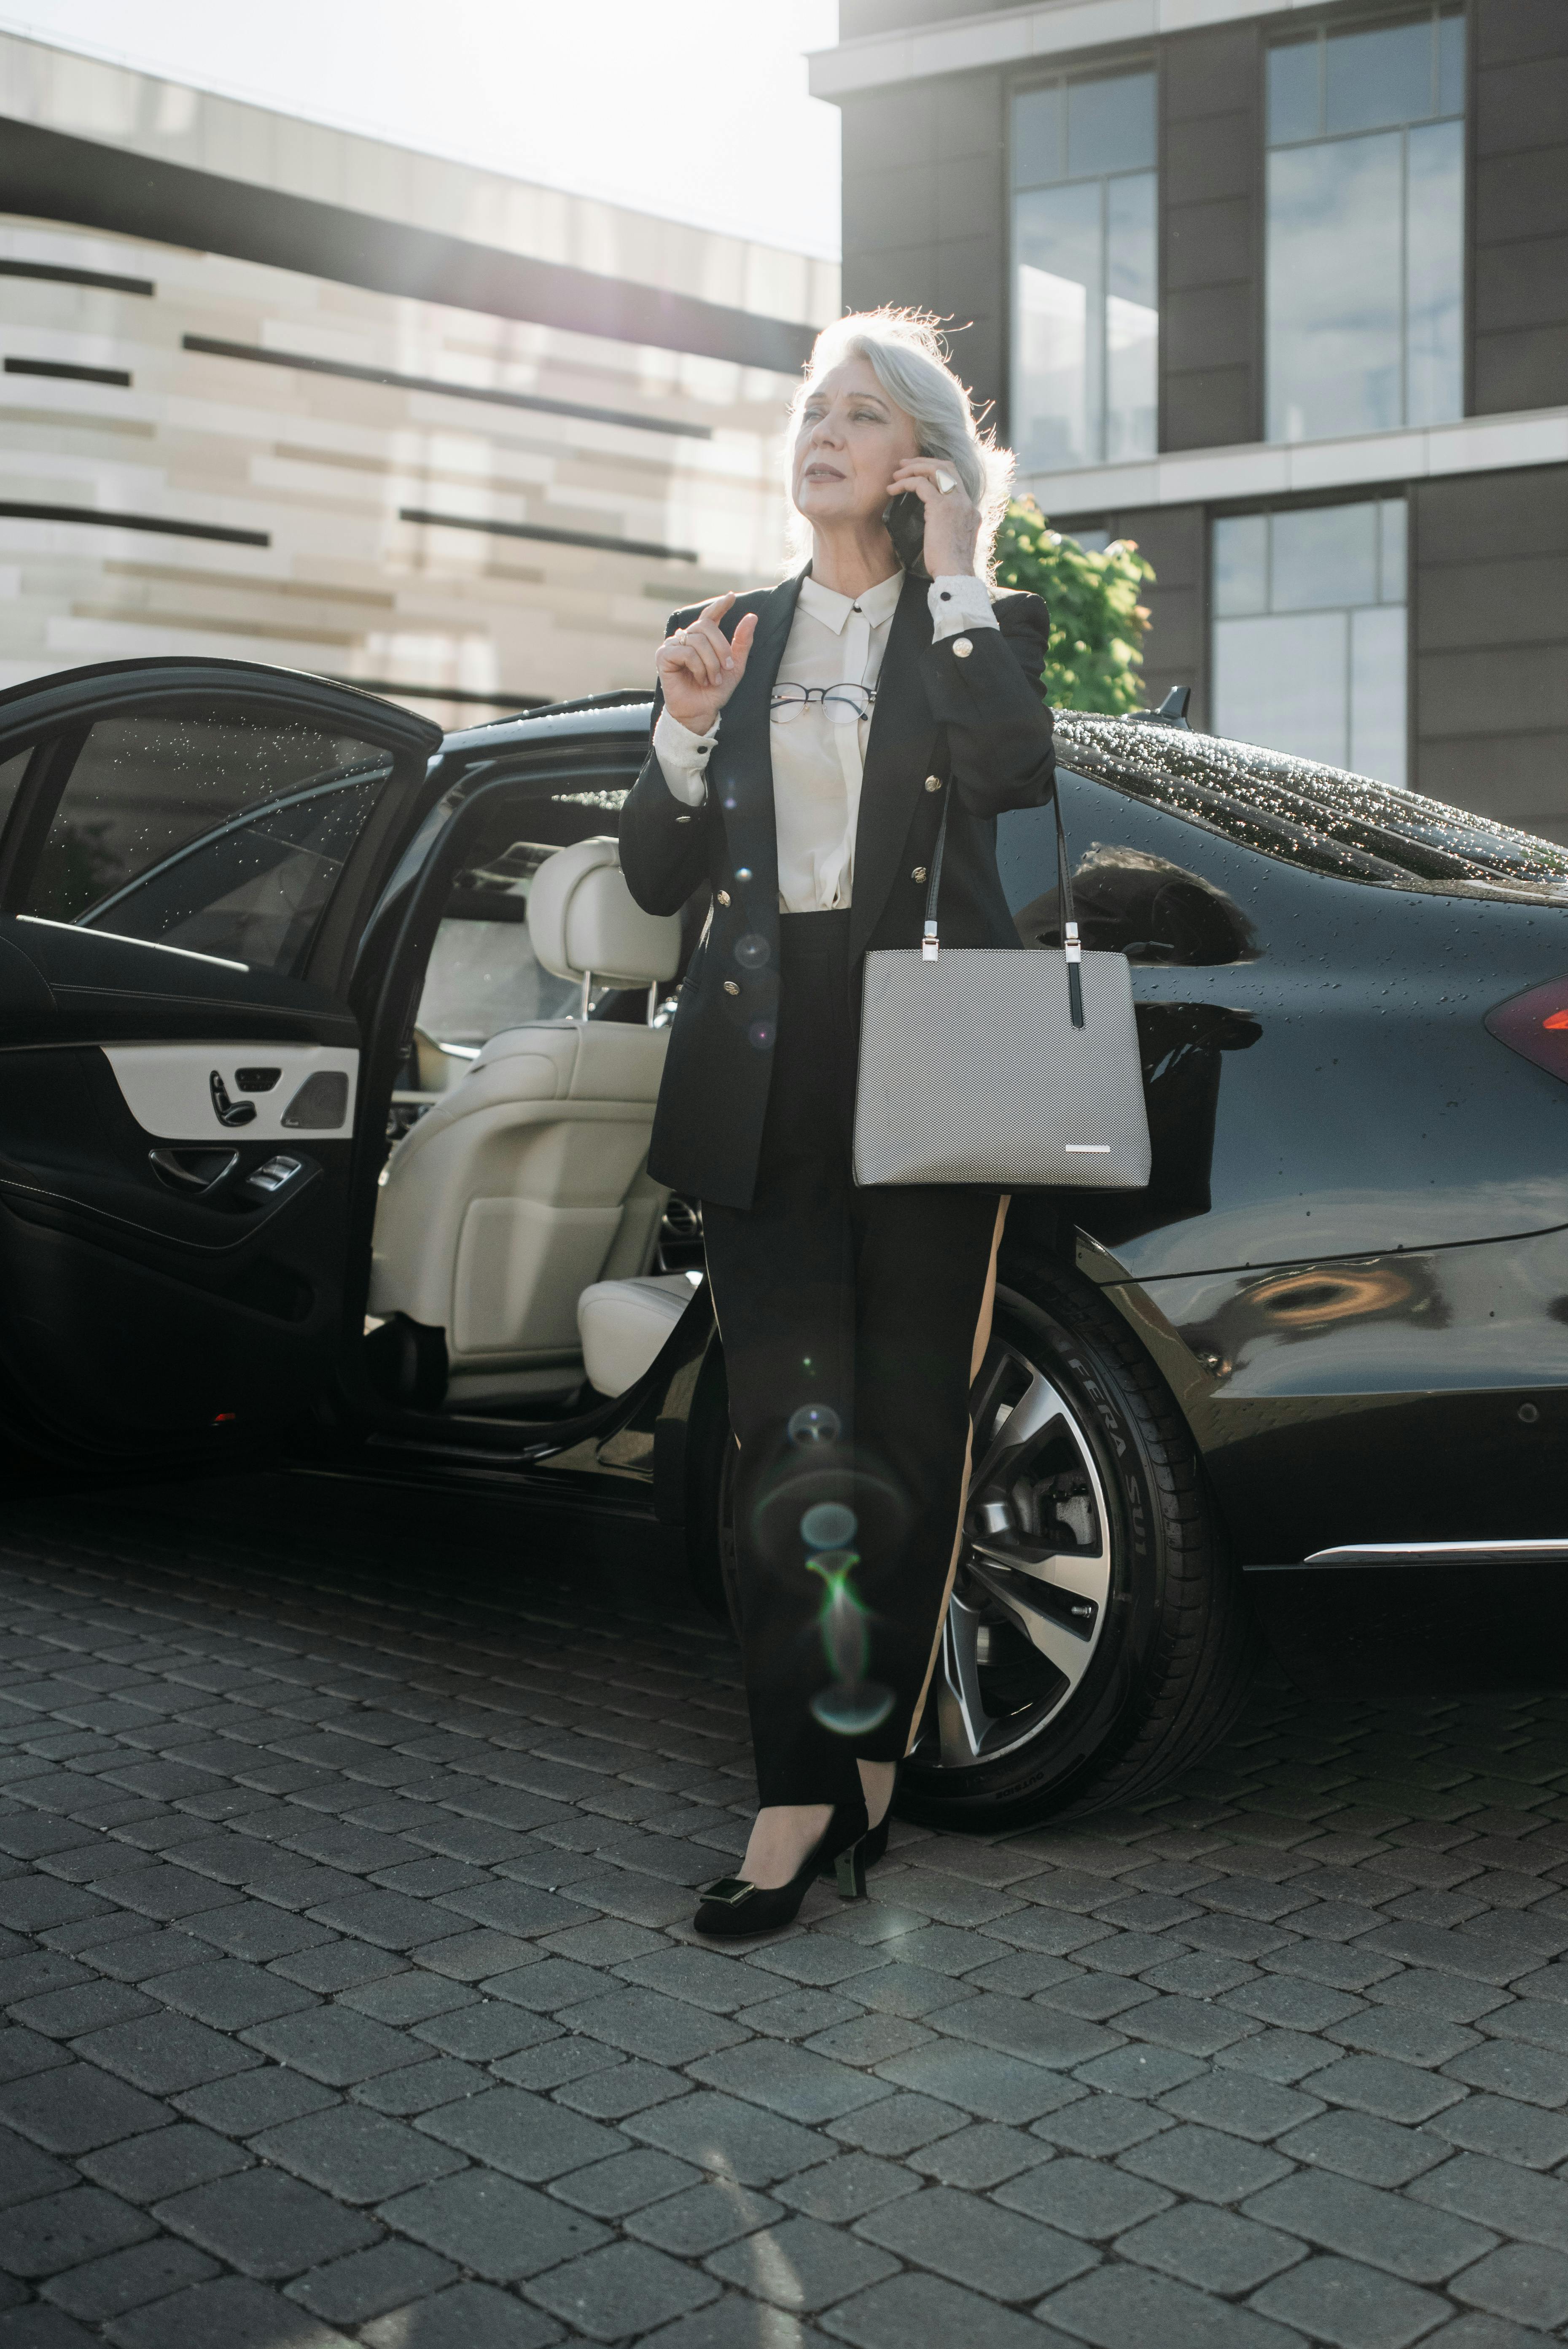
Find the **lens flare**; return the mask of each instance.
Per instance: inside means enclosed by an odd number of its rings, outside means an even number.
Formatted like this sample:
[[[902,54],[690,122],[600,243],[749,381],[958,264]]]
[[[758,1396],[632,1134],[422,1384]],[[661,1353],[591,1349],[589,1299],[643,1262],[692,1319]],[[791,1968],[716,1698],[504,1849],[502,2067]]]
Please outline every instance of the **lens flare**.
[[[874,1682],[841,1682],[830,1685],[811,1700],[810,1710],[820,1724],[833,1733],[847,1737],[863,1737],[879,1727],[893,1710],[893,1692]]]
[[[854,1539],[859,1525],[854,1511],[843,1504],[823,1501],[805,1511],[800,1522],[800,1537],[811,1551],[842,1550]]]
[[[758,933],[744,935],[736,944],[734,953],[736,961],[747,969],[757,969],[765,966],[770,959],[770,949],[768,940]]]
[[[800,1407],[789,1419],[787,1432],[790,1444],[804,1448],[837,1443],[841,1432],[841,1423],[838,1414],[829,1404],[810,1403]]]

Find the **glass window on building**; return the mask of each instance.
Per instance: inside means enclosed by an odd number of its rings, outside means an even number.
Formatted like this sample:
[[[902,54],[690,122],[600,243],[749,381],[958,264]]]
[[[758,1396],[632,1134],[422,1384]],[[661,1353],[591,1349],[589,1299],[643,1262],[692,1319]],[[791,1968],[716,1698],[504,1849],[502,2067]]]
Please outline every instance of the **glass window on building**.
[[[1449,420],[1462,413],[1462,338],[1465,23],[1458,6],[1429,6],[1418,14],[1365,29],[1323,29],[1272,45],[1267,55],[1266,316],[1268,438],[1287,442]]]
[[[1047,84],[1016,93],[1013,104],[1013,430],[1025,470],[1052,471],[1155,453],[1157,434],[1158,341],[1155,74],[1140,71]]]
[[[1407,778],[1406,502],[1398,497],[1223,518],[1212,523],[1212,728],[1220,734],[1402,786]]]

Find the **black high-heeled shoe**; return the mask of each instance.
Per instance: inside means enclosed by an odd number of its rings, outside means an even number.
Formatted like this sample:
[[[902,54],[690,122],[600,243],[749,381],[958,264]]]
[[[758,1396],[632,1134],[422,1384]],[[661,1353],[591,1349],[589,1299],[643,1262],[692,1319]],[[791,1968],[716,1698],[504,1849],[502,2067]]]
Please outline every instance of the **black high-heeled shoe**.
[[[885,1857],[888,1846],[889,1830],[902,1765],[896,1765],[893,1784],[887,1806],[876,1826],[869,1827],[861,1843],[864,1868],[874,1866]]]
[[[865,1897],[865,1846],[867,1825],[863,1801],[836,1806],[822,1836],[813,1847],[795,1876],[781,1888],[763,1888],[738,1877],[727,1877],[704,1889],[693,1928],[706,1936],[718,1938],[749,1936],[775,1930],[795,1920],[808,1890],[820,1875],[833,1874],[841,1899]]]

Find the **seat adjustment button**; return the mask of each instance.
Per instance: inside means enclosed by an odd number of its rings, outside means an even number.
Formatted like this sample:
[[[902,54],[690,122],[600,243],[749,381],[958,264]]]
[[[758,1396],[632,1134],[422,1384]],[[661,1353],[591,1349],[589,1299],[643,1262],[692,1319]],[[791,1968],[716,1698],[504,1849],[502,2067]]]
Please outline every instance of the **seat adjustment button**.
[[[955,657],[965,658],[972,653],[973,647],[971,640],[965,636],[959,636],[953,641],[953,650]]]
[[[739,984],[732,980],[725,980],[723,984],[725,992],[731,996],[738,996],[740,991]]]

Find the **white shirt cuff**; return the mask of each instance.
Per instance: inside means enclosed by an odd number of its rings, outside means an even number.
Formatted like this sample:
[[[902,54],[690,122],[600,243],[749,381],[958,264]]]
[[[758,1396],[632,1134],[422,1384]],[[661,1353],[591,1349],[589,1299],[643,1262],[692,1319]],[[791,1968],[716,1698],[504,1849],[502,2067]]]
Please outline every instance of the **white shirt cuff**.
[[[986,584],[975,574],[942,575],[933,579],[927,597],[934,626],[933,643],[938,643],[966,630],[998,627]]]
[[[717,740],[717,730],[707,735],[696,735],[674,718],[667,709],[662,711],[654,731],[653,745],[667,786],[675,798],[692,807],[701,807],[707,800],[706,763]]]

